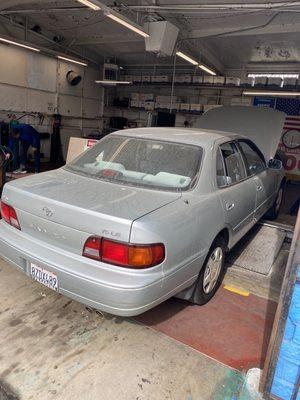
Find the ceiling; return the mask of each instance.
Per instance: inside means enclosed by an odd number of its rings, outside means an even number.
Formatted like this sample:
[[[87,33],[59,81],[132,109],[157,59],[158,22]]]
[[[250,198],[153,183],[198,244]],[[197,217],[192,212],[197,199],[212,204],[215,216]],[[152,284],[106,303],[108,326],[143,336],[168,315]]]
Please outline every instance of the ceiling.
[[[223,73],[228,70],[274,71],[278,72],[285,71],[298,72],[300,63],[300,1],[273,1],[268,3],[258,0],[245,1],[213,0],[200,1],[196,0],[129,0],[121,1],[103,0],[101,3],[142,26],[144,22],[151,21],[168,20],[180,29],[178,45],[182,51]],[[0,5],[0,33],[68,54],[85,58],[100,65],[108,57],[125,66],[134,66],[173,65],[173,57],[161,57],[145,51],[145,39],[106,17],[102,11],[94,11],[73,0],[52,1],[48,0],[33,1],[27,0],[1,0]],[[189,66],[185,61],[176,60],[180,63]]]

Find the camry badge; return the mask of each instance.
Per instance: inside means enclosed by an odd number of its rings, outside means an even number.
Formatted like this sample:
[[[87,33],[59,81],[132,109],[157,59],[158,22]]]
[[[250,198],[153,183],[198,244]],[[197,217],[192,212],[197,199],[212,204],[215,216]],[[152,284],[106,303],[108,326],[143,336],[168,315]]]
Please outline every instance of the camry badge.
[[[45,206],[42,210],[48,218],[51,218],[53,216],[54,212],[49,208]]]

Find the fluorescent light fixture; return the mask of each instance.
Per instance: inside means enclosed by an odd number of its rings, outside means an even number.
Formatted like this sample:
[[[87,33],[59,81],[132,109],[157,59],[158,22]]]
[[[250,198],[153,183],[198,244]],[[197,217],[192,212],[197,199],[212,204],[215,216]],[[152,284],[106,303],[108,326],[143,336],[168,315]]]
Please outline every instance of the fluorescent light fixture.
[[[181,52],[182,51],[178,51],[177,50],[176,55],[182,58],[192,64],[199,67],[199,68],[208,73],[215,76],[216,74],[214,71],[203,64],[201,64],[196,61],[187,55]]]
[[[40,52],[40,50],[36,48],[20,43],[10,40],[3,38],[0,37],[0,41],[5,43],[10,44],[24,48],[30,50],[37,52]]]
[[[198,65],[198,62],[193,59],[180,51],[178,51],[177,50],[176,55],[182,58],[190,63],[194,65]]]
[[[249,91],[245,90],[247,91],[243,91],[243,95],[248,96],[264,96],[281,97],[285,97],[285,96],[289,97],[293,97],[300,96],[300,92],[286,91]]]
[[[109,80],[96,80],[95,83],[100,84],[114,85],[119,84],[128,85],[133,83],[129,81],[125,81]]]
[[[121,18],[111,13],[108,13],[107,16],[108,17],[113,20],[126,27],[136,33],[146,38],[150,37],[150,35],[132,24]]]
[[[198,67],[204,71],[210,74],[211,75],[216,76],[216,73],[211,69],[202,64],[199,64]]]
[[[288,78],[294,78],[298,79],[299,78],[299,74],[295,73],[248,73],[247,76],[251,78],[265,77],[270,78],[279,78],[283,79]]]
[[[88,64],[84,62],[79,61],[72,59],[62,56],[57,56],[57,58],[70,62],[84,66],[88,66]]]
[[[77,0],[77,1],[86,6],[96,11],[102,10],[101,9],[101,7],[88,0]]]

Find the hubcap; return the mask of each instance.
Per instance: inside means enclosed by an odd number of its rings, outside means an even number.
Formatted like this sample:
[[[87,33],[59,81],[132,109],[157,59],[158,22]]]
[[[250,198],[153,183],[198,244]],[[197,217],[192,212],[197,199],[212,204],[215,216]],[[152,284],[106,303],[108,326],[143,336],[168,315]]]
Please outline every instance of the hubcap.
[[[280,208],[282,200],[283,194],[283,190],[281,189],[283,188],[279,189],[276,200],[276,212],[278,212]]]
[[[221,271],[223,258],[223,251],[221,247],[216,247],[210,256],[207,263],[206,267],[205,267],[203,283],[203,289],[206,294],[208,294],[213,290],[216,285]]]

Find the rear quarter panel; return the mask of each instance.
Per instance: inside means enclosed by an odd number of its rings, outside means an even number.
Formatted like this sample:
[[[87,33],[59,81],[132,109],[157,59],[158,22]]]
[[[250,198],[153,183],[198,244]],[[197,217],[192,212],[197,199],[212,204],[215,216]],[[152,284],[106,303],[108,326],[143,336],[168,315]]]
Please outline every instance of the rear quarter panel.
[[[132,226],[130,241],[134,243],[156,243],[160,242],[164,243],[166,250],[166,258],[163,264],[164,285],[167,291],[177,292],[191,285],[196,279],[203,264],[210,247],[217,234],[224,228],[224,220],[223,211],[217,193],[213,192],[206,195],[191,192],[183,194],[181,198],[173,203],[159,209],[135,221]]]

